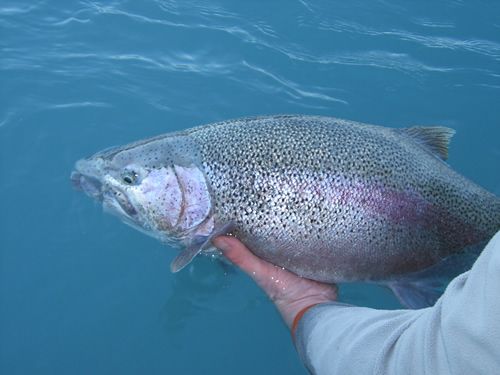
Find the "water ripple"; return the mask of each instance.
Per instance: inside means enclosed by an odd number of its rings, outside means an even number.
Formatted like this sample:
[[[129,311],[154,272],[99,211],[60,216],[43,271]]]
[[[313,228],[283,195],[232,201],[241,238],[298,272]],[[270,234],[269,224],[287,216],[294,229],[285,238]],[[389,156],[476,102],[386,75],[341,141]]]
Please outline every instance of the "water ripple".
[[[379,30],[354,22],[339,21],[331,23],[323,21],[319,24],[319,28],[326,30],[337,32],[346,32],[369,36],[394,37],[402,41],[407,41],[419,44],[425,47],[464,51],[480,54],[498,60],[500,59],[500,44],[492,41],[477,39],[461,39],[450,37],[427,35],[423,35],[412,32],[399,29]]]
[[[84,102],[76,102],[66,103],[47,105],[46,108],[49,109],[65,109],[72,108],[91,107],[108,108],[112,107],[112,105],[108,103],[102,102],[82,101]]]
[[[202,74],[227,74],[231,72],[231,69],[229,65],[214,61],[210,62],[200,58],[200,56],[196,57],[188,54],[181,54],[166,56],[156,59],[136,54],[119,54],[117,55],[106,55],[101,57],[113,60],[118,60],[145,63],[145,64],[165,71],[186,72],[192,72]]]
[[[451,29],[456,27],[454,23],[450,21],[434,21],[429,19],[419,18],[413,21],[415,24],[426,27],[431,28]]]
[[[406,26],[384,28],[383,24],[362,23],[361,18],[327,14],[319,5],[308,0],[298,0],[294,3],[298,10],[283,16],[295,22],[297,34],[309,41],[320,40],[332,41],[328,48],[319,48],[317,43],[299,43],[296,35],[288,35],[289,25],[279,23],[267,14],[248,14],[233,12],[230,3],[220,4],[170,0],[151,0],[142,8],[133,3],[119,0],[111,2],[83,0],[77,7],[59,8],[45,17],[16,17],[0,18],[1,22],[8,20],[12,35],[21,35],[21,41],[28,38],[37,41],[30,50],[15,47],[1,49],[3,55],[0,71],[16,70],[35,71],[50,75],[50,79],[85,78],[101,79],[108,75],[130,89],[130,94],[143,95],[150,104],[161,110],[170,110],[170,106],[146,89],[140,90],[143,75],[169,74],[168,79],[174,79],[176,73],[194,74],[209,80],[216,77],[269,93],[280,92],[295,104],[319,108],[325,103],[349,104],[337,87],[324,87],[317,75],[306,82],[298,80],[303,70],[324,71],[333,79],[328,81],[337,84],[338,70],[349,66],[351,72],[361,66],[371,69],[381,69],[406,75],[416,79],[432,74],[479,73],[482,79],[478,84],[488,88],[497,88],[497,82],[491,79],[489,65],[482,69],[464,64],[457,54],[465,52],[487,57],[496,61],[500,59],[500,44],[489,40],[453,36],[456,24],[443,18],[410,16]],[[108,37],[86,44],[79,36],[95,35],[93,29],[111,20],[122,25],[140,28],[141,24],[158,25],[151,30],[168,38],[183,33],[190,35],[192,45],[186,46],[178,43],[173,47],[138,44],[134,33],[123,33],[125,39],[120,43],[111,43]],[[37,6],[0,7],[0,15],[21,15],[37,10]],[[456,57],[446,60],[421,53],[422,49],[409,45],[454,52]],[[79,101],[52,107],[91,106],[93,102]],[[391,12],[400,15],[405,10],[392,4]],[[355,41],[340,49],[336,44],[346,40]],[[291,63],[289,69],[276,70],[276,65]],[[408,31],[416,25],[426,28],[422,32]],[[224,40],[228,53],[217,44],[215,40]],[[357,2],[353,6],[367,12],[367,8]],[[258,60],[264,54],[270,63],[263,63]],[[199,42],[206,34],[209,42]],[[250,74],[251,82],[241,77]],[[458,79],[455,84],[468,85]],[[445,67],[441,61],[448,61],[450,65]],[[345,90],[345,81],[338,85]]]
[[[329,95],[314,91],[309,91],[304,89],[299,85],[292,81],[282,78],[277,75],[270,72],[262,68],[253,65],[243,60],[242,65],[250,69],[267,77],[276,82],[283,87],[284,87],[287,94],[295,99],[306,98],[311,98],[340,103],[347,105],[349,103],[345,100],[336,98]]]
[[[6,6],[0,7],[0,16],[10,16],[29,13],[36,9],[38,9],[45,2],[40,2],[40,3],[23,7],[19,6],[10,6],[12,7]]]
[[[315,13],[314,10],[313,10],[311,5],[305,0],[298,0],[299,3],[303,5],[303,7],[309,11],[311,13]]]
[[[201,18],[190,22],[173,21],[162,18],[155,18],[125,10],[109,5],[102,5],[96,2],[90,2],[86,4],[99,14],[110,14],[123,16],[138,22],[161,25],[174,28],[199,29],[213,30],[226,33],[239,39],[244,42],[260,46],[282,54],[292,60],[313,63],[326,64],[359,65],[409,72],[427,71],[432,72],[447,72],[451,68],[434,66],[421,62],[407,54],[384,51],[372,51],[339,55],[320,55],[307,52],[304,45],[299,47],[285,43],[278,33],[266,23],[262,21],[253,22],[250,27],[248,20],[244,20],[238,15],[218,7],[193,6],[196,8],[189,14],[196,14]],[[315,27],[320,30],[354,33],[373,36],[394,36],[402,40],[416,42],[431,48],[464,48],[470,51],[496,56],[495,49],[500,49],[493,42],[489,43],[485,41],[460,41],[442,37],[423,36],[399,30],[391,31],[380,31],[351,22],[339,21],[332,23],[323,20]],[[171,14],[177,14],[183,10],[178,3],[170,1],[156,1],[162,9]],[[143,58],[145,62],[161,67],[167,67],[157,61],[153,61],[148,58]],[[439,25],[426,20],[420,20],[419,23]],[[191,65],[185,68],[194,71],[199,69]],[[135,55],[136,60],[142,58]]]
[[[82,19],[75,17],[68,17],[66,19],[52,23],[53,26],[64,26],[70,23],[78,23],[83,24],[91,22],[91,20],[89,19]]]
[[[356,65],[367,66],[404,72],[420,72],[424,71],[435,72],[449,72],[455,70],[451,68],[432,66],[421,62],[404,53],[397,53],[386,51],[362,51],[364,52],[351,53],[347,55],[341,55],[324,60],[324,63],[332,63],[350,65]]]
[[[449,37],[425,36],[403,31],[390,31],[379,33],[382,35],[392,35],[396,36],[400,39],[420,43],[420,44],[430,48],[439,48],[453,50],[462,50],[483,55],[492,58],[496,60],[500,60],[500,44],[495,42],[477,39],[467,40],[463,40]]]
[[[12,109],[11,109],[0,122],[0,128],[4,127],[7,123],[9,123],[16,113],[16,110]]]

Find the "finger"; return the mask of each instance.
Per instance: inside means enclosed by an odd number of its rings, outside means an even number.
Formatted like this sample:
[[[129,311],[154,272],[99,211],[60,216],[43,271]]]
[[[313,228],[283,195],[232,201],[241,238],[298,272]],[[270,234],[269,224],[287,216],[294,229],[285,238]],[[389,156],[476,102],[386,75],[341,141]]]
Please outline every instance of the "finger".
[[[260,275],[266,274],[274,270],[275,266],[257,257],[243,244],[237,239],[233,237],[221,236],[214,239],[213,244],[220,249],[227,258],[255,280],[258,281]]]

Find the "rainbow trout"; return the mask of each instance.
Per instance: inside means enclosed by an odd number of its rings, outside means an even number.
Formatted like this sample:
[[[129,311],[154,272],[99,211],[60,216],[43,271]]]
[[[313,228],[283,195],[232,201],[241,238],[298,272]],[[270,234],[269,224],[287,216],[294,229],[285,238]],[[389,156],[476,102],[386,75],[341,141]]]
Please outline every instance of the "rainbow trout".
[[[77,162],[71,181],[88,195],[101,201],[105,209],[117,215],[125,222],[166,242],[179,244],[184,248],[170,267],[175,272],[187,265],[197,254],[215,251],[210,242],[217,234],[230,233],[238,237],[259,257],[307,278],[329,283],[362,280],[389,285],[404,305],[415,308],[432,304],[439,295],[435,281],[447,272],[476,246],[489,239],[500,227],[500,199],[453,171],[445,162],[453,130],[445,127],[417,127],[394,129],[328,117],[289,115],[236,119],[159,136],[103,151]]]

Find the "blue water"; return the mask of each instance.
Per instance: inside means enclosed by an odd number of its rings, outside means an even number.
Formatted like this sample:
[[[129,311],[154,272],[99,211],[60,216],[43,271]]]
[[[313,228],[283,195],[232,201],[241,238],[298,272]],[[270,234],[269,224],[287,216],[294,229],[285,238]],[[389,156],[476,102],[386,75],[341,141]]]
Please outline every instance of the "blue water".
[[[198,259],[187,269],[173,276],[168,270],[175,251],[103,214],[99,206],[70,186],[69,175],[75,160],[105,147],[213,121],[249,115],[285,113],[320,114],[397,127],[419,124],[440,124],[457,129],[450,153],[450,165],[492,192],[500,193],[500,1],[341,1],[283,0],[275,1],[187,0],[43,1],[1,0],[0,5],[0,247],[0,374],[305,374],[285,327],[269,301],[244,275],[205,258]],[[397,309],[398,305],[392,295],[383,289],[356,284],[343,288],[342,300],[362,305]]]

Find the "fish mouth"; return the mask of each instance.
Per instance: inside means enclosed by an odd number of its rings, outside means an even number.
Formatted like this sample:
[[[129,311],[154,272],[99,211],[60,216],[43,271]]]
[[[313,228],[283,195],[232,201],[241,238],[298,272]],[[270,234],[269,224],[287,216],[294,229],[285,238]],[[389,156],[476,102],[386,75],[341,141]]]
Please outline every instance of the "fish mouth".
[[[102,190],[102,184],[99,179],[91,176],[87,176],[77,171],[73,171],[71,174],[70,179],[73,186],[76,190],[82,191],[89,196],[102,202],[103,197]]]
[[[71,174],[70,179],[72,184],[75,189],[82,191],[89,196],[98,200],[102,200],[103,186],[103,160],[88,158],[90,159],[82,159],[77,161],[75,165],[75,169]]]
[[[77,162],[75,168],[70,177],[71,182],[74,188],[83,192],[90,197],[102,203],[105,209],[121,217],[125,216],[131,219],[137,215],[137,211],[127,196],[126,192],[121,189],[116,182],[113,184],[102,170],[102,161],[98,159],[82,159]]]

